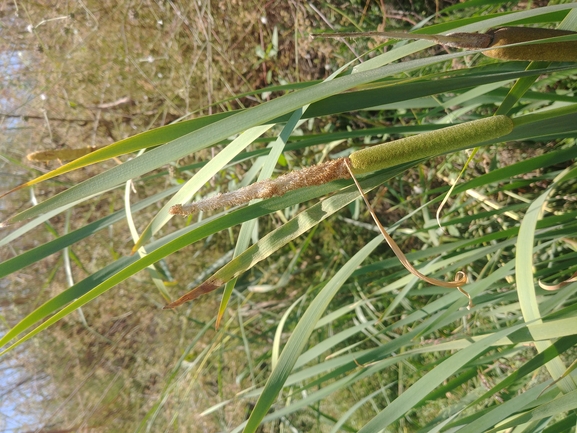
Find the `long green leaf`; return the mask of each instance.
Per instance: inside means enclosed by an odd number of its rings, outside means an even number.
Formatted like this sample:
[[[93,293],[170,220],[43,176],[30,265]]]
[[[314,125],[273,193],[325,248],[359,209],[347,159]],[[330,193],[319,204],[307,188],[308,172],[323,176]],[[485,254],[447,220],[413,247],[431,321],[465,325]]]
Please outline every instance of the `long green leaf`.
[[[418,402],[427,394],[431,392],[445,380],[455,373],[462,367],[488,348],[494,343],[507,336],[524,325],[518,325],[511,328],[503,330],[481,340],[462,350],[455,354],[424,376],[391,403],[360,430],[359,433],[378,433],[390,425],[395,421],[411,410],[414,405]]]
[[[327,284],[311,303],[298,323],[282,352],[275,368],[272,372],[242,432],[249,433],[255,432],[278,395],[295,364],[307,343],[309,337],[318,321],[339,289],[356,268],[382,241],[382,237],[378,236],[361,249]]]
[[[558,183],[567,177],[571,177],[577,173],[577,169],[574,168],[572,173],[568,170],[564,171],[555,181],[550,188],[536,199],[531,205],[521,223],[518,240],[516,247],[517,251],[516,256],[516,283],[520,304],[525,322],[533,322],[536,320],[541,320],[541,315],[535,292],[535,281],[533,273],[533,246],[537,221],[549,196]],[[547,364],[547,368],[554,379],[558,379],[562,377],[566,369],[564,365],[560,359],[556,358]],[[558,385],[565,393],[570,392],[577,388],[574,381],[570,377],[566,377],[558,382]],[[536,341],[535,346],[540,352],[546,349],[552,343],[545,341]]]

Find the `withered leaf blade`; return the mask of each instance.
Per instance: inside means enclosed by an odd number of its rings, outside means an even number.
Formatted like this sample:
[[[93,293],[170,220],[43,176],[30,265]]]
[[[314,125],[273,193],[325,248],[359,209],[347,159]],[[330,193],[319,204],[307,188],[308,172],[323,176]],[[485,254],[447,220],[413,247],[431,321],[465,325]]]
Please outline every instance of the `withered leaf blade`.
[[[186,302],[193,300],[203,295],[211,292],[215,290],[227,282],[219,278],[214,279],[210,279],[204,282],[200,285],[195,288],[179,298],[175,301],[165,306],[163,309],[172,309],[177,307],[181,305]]]
[[[560,289],[572,283],[577,281],[577,272],[576,272],[568,279],[557,284],[551,285],[546,284],[539,281],[538,283],[541,288],[548,291],[555,291]]]

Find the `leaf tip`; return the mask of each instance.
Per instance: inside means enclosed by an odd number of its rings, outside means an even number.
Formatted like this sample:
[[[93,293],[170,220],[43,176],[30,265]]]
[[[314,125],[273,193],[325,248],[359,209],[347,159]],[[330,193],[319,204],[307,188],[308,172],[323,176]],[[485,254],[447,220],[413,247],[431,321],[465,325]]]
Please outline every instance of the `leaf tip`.
[[[166,305],[163,309],[171,309],[179,306],[187,302],[195,299],[204,294],[209,293],[215,290],[219,287],[226,282],[219,279],[213,280],[209,279],[189,292],[179,298],[173,302]]]
[[[29,185],[29,181],[25,183],[21,184],[10,190],[0,194],[0,199],[12,193]]]

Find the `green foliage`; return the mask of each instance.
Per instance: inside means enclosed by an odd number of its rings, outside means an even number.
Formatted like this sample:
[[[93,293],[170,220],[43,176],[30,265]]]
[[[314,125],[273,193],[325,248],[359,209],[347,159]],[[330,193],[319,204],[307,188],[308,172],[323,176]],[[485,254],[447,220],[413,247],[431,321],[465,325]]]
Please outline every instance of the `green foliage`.
[[[190,385],[209,377],[216,385],[219,401],[201,412],[223,423],[222,408],[254,404],[245,423],[239,415],[223,430],[254,432],[264,423],[272,432],[278,423],[302,431],[434,431],[491,432],[513,427],[517,431],[574,431],[577,389],[575,374],[566,372],[577,346],[575,282],[550,293],[539,287],[538,279],[549,283],[567,280],[577,267],[573,236],[577,226],[575,202],[577,111],[573,88],[551,92],[536,79],[575,78],[576,64],[495,63],[470,51],[392,62],[430,47],[429,42],[391,45],[391,49],[353,68],[340,70],[325,81],[273,88],[287,94],[253,107],[166,126],[122,140],[28,182],[29,186],[90,165],[139,150],[138,156],[82,181],[8,219],[8,223],[30,220],[0,241],[3,247],[29,235],[48,221],[122,187],[125,207],[0,263],[0,276],[10,276],[64,249],[80,246],[113,224],[128,225],[134,254],[112,258],[89,276],[50,298],[14,323],[0,339],[3,356],[40,333],[51,333],[53,326],[146,270],[165,303],[185,292],[169,283],[187,263],[186,251],[193,245],[210,245],[223,230],[236,237],[236,226],[242,225],[233,259],[212,274],[221,284],[228,283],[219,312],[225,317],[216,333],[208,320],[173,359],[158,395],[150,398],[135,430],[186,429],[199,414],[187,414]],[[464,151],[443,156],[440,148],[430,166],[411,160],[360,178],[364,191],[375,191],[388,212],[379,209],[409,259],[424,274],[447,280],[462,269],[472,282],[464,288],[474,297],[475,308],[466,310],[467,300],[459,291],[427,286],[405,271],[367,226],[368,216],[351,181],[342,180],[300,190],[207,217],[175,221],[168,211],[171,206],[211,193],[204,185],[224,170],[234,181],[233,162],[251,161],[251,168],[237,186],[271,175],[282,154],[288,165],[320,162],[329,153],[347,156],[356,148],[379,143],[391,137],[437,130],[449,123],[489,118],[497,113],[511,116],[515,125],[506,142],[519,144],[517,150],[481,133],[478,141],[463,143],[465,149],[479,143],[487,147],[485,172],[473,166],[453,191],[439,230],[430,214],[449,189],[448,183],[467,159]],[[472,9],[466,18],[453,20],[447,15],[429,31],[475,31],[499,25],[559,22],[568,27],[576,15],[573,3],[510,13]],[[216,146],[223,146],[216,157],[176,169],[179,177],[200,169],[185,182],[170,177],[163,167]],[[281,313],[260,306],[256,314],[246,313],[261,291],[283,303]],[[223,393],[223,370],[237,368],[238,393]],[[131,200],[132,184],[161,190],[134,205]],[[175,312],[185,324],[197,321],[197,302]],[[264,62],[277,55],[278,36],[260,56]],[[238,361],[238,345],[247,359]],[[172,313],[157,309],[158,318]],[[111,402],[121,386],[106,397]],[[176,264],[169,272],[159,265]],[[258,141],[269,129],[275,134]]]

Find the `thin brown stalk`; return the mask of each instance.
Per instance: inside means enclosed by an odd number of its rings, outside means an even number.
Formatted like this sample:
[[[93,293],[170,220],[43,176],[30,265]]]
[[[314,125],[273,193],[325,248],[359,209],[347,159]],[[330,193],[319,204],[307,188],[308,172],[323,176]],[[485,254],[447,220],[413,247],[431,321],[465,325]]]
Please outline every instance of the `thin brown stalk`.
[[[392,238],[381,223],[369,201],[353,173],[352,168],[349,161],[347,159],[345,163],[348,170],[360,193],[363,198],[372,217],[384,238],[399,260],[408,271],[420,279],[428,283],[436,286],[457,289],[468,298],[468,304],[467,308],[470,309],[474,306],[472,299],[469,293],[464,290],[461,286],[467,283],[467,277],[465,273],[461,271],[457,271],[454,282],[448,282],[429,277],[421,273],[416,269],[412,265],[408,260],[405,255]]]

